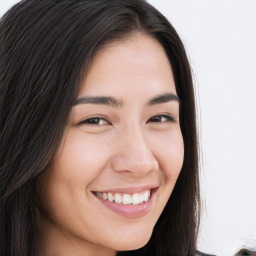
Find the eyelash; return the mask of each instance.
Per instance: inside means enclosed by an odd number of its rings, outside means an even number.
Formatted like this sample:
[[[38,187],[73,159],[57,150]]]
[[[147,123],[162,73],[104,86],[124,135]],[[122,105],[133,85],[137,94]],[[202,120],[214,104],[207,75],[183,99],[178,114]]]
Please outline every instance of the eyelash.
[[[104,118],[102,117],[92,117],[87,119],[86,119],[80,122],[79,125],[87,124],[88,125],[99,125],[97,126],[106,125],[104,124],[100,124],[101,121],[106,122],[108,124],[109,124],[111,123]]]
[[[159,121],[152,121],[154,119],[156,120],[157,119],[159,120],[160,117],[160,119],[163,118],[167,119],[164,121],[160,121],[160,122],[160,123],[167,122],[175,122],[175,120],[171,115],[165,114],[159,114],[161,115],[157,115],[150,118],[148,122],[147,120],[147,123],[151,120],[151,122],[159,122]]]
[[[84,125],[82,124],[90,125],[94,125],[98,126],[107,125],[111,124],[108,120],[102,117],[99,117],[95,116],[97,117],[92,117],[84,120],[79,123],[79,125]],[[175,122],[175,120],[171,115],[165,114],[159,114],[161,115],[157,115],[150,118],[146,123],[152,122],[153,123],[160,123],[171,122]],[[166,119],[164,121],[159,121],[159,119],[161,120],[162,118]]]

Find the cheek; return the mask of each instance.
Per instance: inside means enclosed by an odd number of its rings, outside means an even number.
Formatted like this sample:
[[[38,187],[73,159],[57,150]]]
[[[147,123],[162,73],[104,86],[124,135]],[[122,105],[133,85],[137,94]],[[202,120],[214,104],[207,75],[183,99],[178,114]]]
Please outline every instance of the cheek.
[[[82,132],[72,131],[71,128],[66,137],[59,153],[53,165],[56,170],[60,173],[60,175],[67,179],[68,183],[72,185],[72,181],[80,183],[84,185],[90,183],[100,172],[104,166],[106,162],[108,155],[108,144],[101,141],[105,141],[98,136],[87,136]]]
[[[167,152],[169,151],[170,156],[169,158],[170,164],[177,175],[179,174],[183,164],[184,156],[184,144],[183,139],[181,133],[180,133],[176,135],[178,136],[173,137],[171,142],[169,146],[166,150]]]
[[[177,130],[171,131],[165,134],[162,134],[160,138],[155,142],[155,148],[159,163],[160,170],[162,170],[167,182],[176,182],[176,178],[177,179],[180,172],[183,164],[184,154],[184,144],[182,135],[180,130],[178,128]]]
[[[49,206],[55,209],[64,209],[71,206],[75,209],[77,203],[84,205],[84,196],[89,195],[91,183],[98,177],[105,165],[107,156],[107,146],[102,145],[102,142],[98,141],[98,142],[94,139],[85,138],[84,133],[73,133],[71,129],[70,129],[65,138],[59,152],[56,157],[53,163],[43,176],[44,188],[44,193],[45,200]]]

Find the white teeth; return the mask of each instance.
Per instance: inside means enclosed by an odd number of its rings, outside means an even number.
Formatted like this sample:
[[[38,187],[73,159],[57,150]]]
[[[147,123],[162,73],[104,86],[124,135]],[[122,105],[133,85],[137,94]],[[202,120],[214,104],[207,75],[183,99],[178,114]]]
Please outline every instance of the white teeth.
[[[146,191],[143,196],[143,201],[147,202],[149,200],[150,196],[150,191]]]
[[[122,202],[122,196],[120,194],[116,193],[114,197],[114,201],[119,204],[123,203]]]
[[[131,204],[136,205],[141,204],[148,201],[150,197],[150,190],[146,190],[146,191],[140,193],[128,194],[123,194],[117,193],[113,194],[109,192],[107,193],[102,193],[98,192],[94,193],[99,197],[102,198],[111,202],[114,202],[118,204],[124,204],[126,205]]]
[[[123,197],[123,204],[131,204],[132,202],[132,200],[131,195],[127,194],[124,194]]]
[[[103,193],[103,199],[107,200],[108,199],[108,195],[105,193]]]
[[[136,193],[132,195],[132,204],[139,204],[140,202],[140,195]]]
[[[115,201],[114,200],[114,198],[112,194],[110,193],[108,193],[107,196],[108,196],[108,200],[111,202]]]
[[[144,201],[144,196],[145,195],[141,194],[139,196],[139,203],[143,203]]]

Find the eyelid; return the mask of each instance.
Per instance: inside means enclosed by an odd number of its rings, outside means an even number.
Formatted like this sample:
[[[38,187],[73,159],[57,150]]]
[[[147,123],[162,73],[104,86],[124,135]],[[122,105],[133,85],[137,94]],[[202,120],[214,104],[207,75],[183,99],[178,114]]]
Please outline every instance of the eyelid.
[[[163,117],[167,119],[166,121],[162,122],[155,122],[157,123],[161,123],[172,122],[176,122],[175,118],[171,115],[169,114],[164,113],[162,114],[158,114],[151,117],[149,119],[147,122],[147,123],[151,121],[153,117],[154,118],[159,117]]]
[[[98,126],[110,125],[111,124],[105,117],[99,116],[93,116],[89,117],[79,122],[78,125],[83,125]],[[95,120],[97,119],[102,121],[102,119],[105,123],[106,124],[101,124],[93,123],[93,119]]]
[[[96,126],[96,127],[99,126],[111,125],[111,123],[107,118],[102,116],[99,116],[95,115],[97,116],[86,117],[88,118],[84,119],[77,124],[77,125],[81,125]],[[150,117],[146,123],[150,123],[148,122],[155,123],[163,123],[172,122],[176,122],[175,118],[170,114],[162,113],[164,114],[158,114],[151,117]],[[160,118],[158,117],[162,118],[166,118],[166,120],[164,121],[152,121],[153,118]],[[97,122],[97,118],[99,122],[98,124]],[[105,123],[102,123],[103,122]]]

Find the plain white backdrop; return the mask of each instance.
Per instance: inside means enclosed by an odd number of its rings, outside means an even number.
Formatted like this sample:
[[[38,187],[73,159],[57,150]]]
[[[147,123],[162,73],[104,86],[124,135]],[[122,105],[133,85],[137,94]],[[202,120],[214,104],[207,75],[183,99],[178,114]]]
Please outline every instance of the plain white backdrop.
[[[233,256],[237,250],[245,245],[256,248],[256,0],[149,0],[149,2],[162,12],[170,21],[182,38],[188,53],[194,73],[196,94],[197,98],[201,154],[201,173],[203,208],[203,215],[198,245],[200,250],[220,256]],[[18,0],[0,0],[0,16],[14,4]]]

